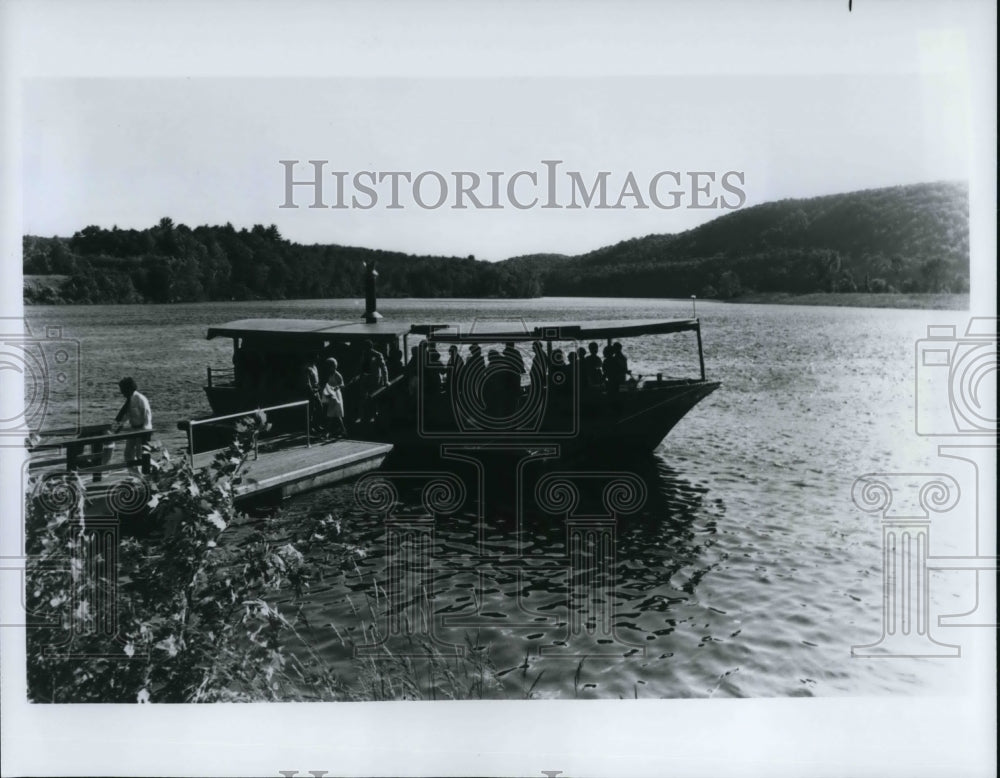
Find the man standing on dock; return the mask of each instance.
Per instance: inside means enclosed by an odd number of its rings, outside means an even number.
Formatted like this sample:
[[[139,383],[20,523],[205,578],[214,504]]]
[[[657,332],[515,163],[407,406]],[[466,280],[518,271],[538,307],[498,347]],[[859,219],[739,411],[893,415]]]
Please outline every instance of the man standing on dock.
[[[125,377],[119,383],[120,392],[125,398],[125,402],[116,417],[115,432],[119,432],[126,417],[132,430],[152,430],[152,417],[150,404],[147,398],[137,390],[137,385],[132,377]],[[139,468],[133,463],[141,457],[143,441],[137,436],[126,440],[125,453],[125,460],[131,473],[138,474]]]

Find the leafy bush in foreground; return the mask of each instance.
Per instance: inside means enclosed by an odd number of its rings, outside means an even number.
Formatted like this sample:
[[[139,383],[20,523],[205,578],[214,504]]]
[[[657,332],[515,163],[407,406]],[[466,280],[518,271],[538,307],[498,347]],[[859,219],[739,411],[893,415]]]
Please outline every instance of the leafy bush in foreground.
[[[206,701],[222,699],[269,699],[287,693],[284,671],[288,657],[282,646],[282,634],[291,628],[273,600],[280,590],[302,585],[302,554],[291,544],[277,547],[253,532],[232,543],[238,524],[231,489],[247,458],[255,422],[242,429],[230,449],[218,455],[208,468],[196,472],[185,460],[174,462],[161,452],[152,477],[131,487],[146,500],[150,513],[138,519],[162,532],[160,539],[117,538],[101,531],[100,518],[84,519],[84,485],[72,474],[39,481],[28,496],[29,607],[37,617],[28,632],[28,695],[36,701]]]
[[[34,479],[27,497],[28,696],[34,702],[179,702],[467,698],[499,695],[500,689],[487,647],[470,640],[465,658],[445,658],[428,644],[424,659],[394,656],[389,650],[355,661],[348,684],[339,679],[296,628],[290,605],[306,594],[314,565],[307,559],[318,546],[328,558],[331,547],[343,560],[353,549],[329,538],[341,523],[330,516],[302,521],[291,539],[276,542],[235,510],[232,497],[263,417],[245,424],[228,450],[219,454],[207,469],[193,470],[186,460],[174,461],[162,450],[154,458],[154,473],[146,480],[133,479],[125,496],[139,511],[144,528],[139,537],[118,538],[96,514],[85,517],[86,488],[76,475],[62,473]],[[378,606],[368,602],[368,619],[360,619],[365,643],[379,644]],[[346,649],[354,646],[332,625]]]

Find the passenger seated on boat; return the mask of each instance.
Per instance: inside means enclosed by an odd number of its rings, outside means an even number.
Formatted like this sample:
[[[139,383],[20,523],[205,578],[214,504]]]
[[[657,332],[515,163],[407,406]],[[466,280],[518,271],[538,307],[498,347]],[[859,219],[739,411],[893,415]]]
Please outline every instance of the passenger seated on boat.
[[[477,407],[482,403],[488,404],[486,397],[486,381],[488,373],[488,365],[480,344],[474,343],[469,346],[469,355],[462,365],[459,372],[455,374],[453,383],[450,388],[449,396],[453,412],[457,412],[460,407],[468,407],[468,402]]]
[[[482,385],[482,395],[485,402],[488,415],[498,419],[511,414],[512,408],[516,406],[516,398],[511,395],[511,375],[519,379],[501,353],[495,349],[490,349],[487,354],[485,373]]]
[[[446,385],[450,388],[457,385],[459,374],[464,366],[464,360],[460,353],[457,345],[453,344],[449,348],[449,358],[446,367]]]
[[[529,375],[532,391],[541,391],[547,388],[549,375],[548,357],[540,341],[534,341],[532,344],[532,361]]]
[[[357,347],[359,356],[358,361],[358,368],[356,380],[363,384],[365,376],[370,372],[373,359],[376,353],[372,340],[366,340]]]
[[[598,343],[592,342],[588,345],[589,353],[583,358],[582,367],[584,378],[584,385],[588,390],[593,391],[601,389],[604,383],[604,371],[600,357],[598,353]]]
[[[521,399],[521,378],[526,372],[524,359],[514,342],[507,342],[501,355],[502,359],[508,367],[504,372],[506,377],[506,409],[508,413],[513,413],[519,406]]]
[[[420,357],[419,350],[419,346],[412,346],[409,361],[404,368],[407,379],[407,387],[409,395],[414,397],[418,394],[419,372]]]
[[[607,382],[607,388],[610,393],[618,393],[629,372],[626,358],[622,352],[622,348],[621,343],[617,342],[607,348],[607,354],[604,360],[603,367]]]
[[[619,342],[615,342],[613,346],[616,357],[620,362],[620,368],[624,376],[634,376],[628,365],[628,360],[626,355],[624,354],[622,344]],[[633,379],[627,379],[630,381]]]
[[[481,381],[485,375],[486,367],[486,360],[483,356],[481,346],[475,343],[470,346],[470,355],[465,364],[465,368],[472,377],[474,381]]]
[[[514,342],[507,342],[502,353],[504,358],[512,365],[519,375],[525,374],[525,366],[523,357],[517,348]]]
[[[388,374],[384,358],[381,353],[375,351],[370,341],[366,341],[367,357],[361,375],[362,406],[360,410],[361,414],[356,421],[360,422],[363,418],[369,421],[374,421],[377,414],[377,404],[373,399],[373,395],[388,383]]]
[[[390,349],[387,365],[388,376],[389,382],[393,381],[404,373],[403,356],[402,352],[394,342]]]
[[[344,379],[338,371],[338,364],[336,359],[331,357],[325,361],[325,379],[320,392],[320,400],[325,409],[326,432],[330,437],[345,437],[347,432],[344,420],[344,405],[342,391],[345,385]]]
[[[443,391],[445,376],[445,368],[441,360],[441,355],[433,344],[429,344],[425,352],[421,379],[423,384],[422,389],[428,396],[436,396]]]

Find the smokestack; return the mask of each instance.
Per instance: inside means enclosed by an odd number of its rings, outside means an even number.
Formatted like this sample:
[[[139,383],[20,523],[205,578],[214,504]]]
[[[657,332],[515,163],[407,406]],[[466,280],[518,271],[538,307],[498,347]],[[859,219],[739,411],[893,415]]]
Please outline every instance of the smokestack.
[[[365,302],[366,308],[363,318],[366,323],[375,323],[383,317],[377,310],[376,292],[375,289],[378,273],[375,267],[374,259],[370,264],[364,261],[365,275],[364,279],[365,293]]]

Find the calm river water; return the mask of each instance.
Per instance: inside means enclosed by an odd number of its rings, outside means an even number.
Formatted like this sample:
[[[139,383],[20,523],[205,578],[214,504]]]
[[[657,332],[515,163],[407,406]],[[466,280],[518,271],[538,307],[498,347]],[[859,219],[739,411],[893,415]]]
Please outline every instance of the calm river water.
[[[875,642],[881,633],[881,531],[877,516],[860,512],[851,501],[852,482],[863,472],[935,472],[935,446],[914,435],[914,344],[931,324],[964,324],[967,314],[954,312],[699,303],[708,376],[723,386],[686,416],[653,456],[616,464],[614,470],[639,477],[648,494],[637,511],[617,518],[605,585],[593,604],[592,578],[568,564],[567,514],[549,513],[528,499],[520,517],[514,476],[490,473],[483,505],[486,527],[477,527],[474,496],[448,516],[419,525],[433,561],[417,588],[430,598],[435,635],[442,650],[471,641],[488,646],[502,685],[492,695],[577,698],[834,695],[937,691],[967,682],[960,660],[851,658],[851,645]],[[158,437],[179,451],[184,443],[175,422],[208,412],[202,389],[205,366],[229,363],[229,341],[205,341],[208,325],[249,317],[357,319],[362,309],[356,301],[293,301],[104,307],[31,307],[27,316],[36,333],[53,324],[80,344],[80,418],[84,424],[109,421],[120,404],[115,382],[129,373],[151,400]],[[384,605],[389,530],[383,517],[358,506],[351,483],[287,502],[280,515],[291,526],[308,515],[334,514],[342,526],[334,542],[351,546],[350,562],[335,554],[301,608],[301,629],[327,660],[349,679],[353,660],[341,638],[363,644],[361,619],[370,620],[369,607]],[[520,301],[381,301],[382,314],[403,324],[522,317],[530,320],[670,317],[691,315],[686,301],[575,299]],[[696,351],[678,352],[667,337],[667,351],[653,341],[635,345],[628,354],[633,372],[649,374],[684,360],[685,372],[696,372]],[[931,615],[966,610],[964,578],[932,578]],[[573,632],[567,625],[586,609],[611,618],[611,638]],[[54,405],[46,427],[70,421],[75,406],[68,395]],[[601,501],[586,494],[576,513],[600,514]],[[408,505],[420,500],[403,485],[399,498]]]

